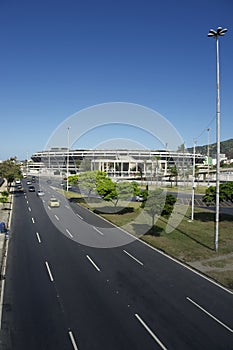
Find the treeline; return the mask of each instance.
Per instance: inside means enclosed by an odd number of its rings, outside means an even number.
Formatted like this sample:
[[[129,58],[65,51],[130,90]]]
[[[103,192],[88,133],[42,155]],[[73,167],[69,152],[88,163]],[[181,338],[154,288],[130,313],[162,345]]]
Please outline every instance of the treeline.
[[[220,149],[221,153],[225,154],[228,159],[233,159],[233,139],[228,139],[230,140],[222,141],[220,144]],[[207,155],[208,151],[208,145],[205,145],[201,146],[196,146],[196,153],[201,153],[199,154]],[[209,145],[209,153],[210,157],[213,157],[216,153],[216,143],[214,143]],[[192,152],[193,152],[193,148],[188,148],[187,151]]]

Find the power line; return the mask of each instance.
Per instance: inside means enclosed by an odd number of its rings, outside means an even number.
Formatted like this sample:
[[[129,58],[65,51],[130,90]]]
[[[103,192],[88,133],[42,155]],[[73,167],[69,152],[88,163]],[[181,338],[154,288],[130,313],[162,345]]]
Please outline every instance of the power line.
[[[197,137],[195,137],[195,140],[199,139],[206,131],[208,129],[210,129],[210,125],[215,121],[216,117],[215,115],[209,123]]]

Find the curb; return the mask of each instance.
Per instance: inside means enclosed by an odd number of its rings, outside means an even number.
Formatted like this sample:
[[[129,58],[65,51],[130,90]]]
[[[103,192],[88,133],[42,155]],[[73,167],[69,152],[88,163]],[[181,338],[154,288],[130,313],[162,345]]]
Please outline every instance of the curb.
[[[8,238],[5,238],[3,243],[2,254],[2,258],[0,264],[0,331],[2,327],[2,319],[3,301],[5,284],[5,280],[7,261],[8,251],[9,239],[9,235]],[[9,210],[9,214],[6,221],[7,225],[7,228],[10,229],[11,222],[12,218],[12,212],[14,196],[13,197],[12,191],[9,196],[9,205],[10,203]]]

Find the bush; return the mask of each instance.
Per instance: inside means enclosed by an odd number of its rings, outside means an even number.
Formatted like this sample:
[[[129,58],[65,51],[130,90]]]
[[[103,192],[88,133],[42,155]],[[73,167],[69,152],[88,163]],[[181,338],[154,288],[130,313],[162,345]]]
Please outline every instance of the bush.
[[[169,217],[171,214],[173,210],[174,204],[175,206],[176,200],[177,200],[175,196],[171,194],[167,194],[166,197],[165,204],[163,210],[161,214],[162,216]]]

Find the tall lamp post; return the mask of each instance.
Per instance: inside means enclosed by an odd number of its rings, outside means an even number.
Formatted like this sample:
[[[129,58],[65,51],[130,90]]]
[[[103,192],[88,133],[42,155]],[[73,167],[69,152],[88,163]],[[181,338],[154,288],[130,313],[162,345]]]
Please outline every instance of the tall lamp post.
[[[194,139],[193,156],[193,164],[192,181],[192,200],[191,204],[192,202],[191,209],[191,221],[195,220],[194,219],[194,208],[195,192],[195,174],[196,158],[195,160],[196,156],[196,139]]]
[[[69,181],[68,179],[69,175],[69,156],[70,140],[69,138],[70,134],[69,136],[70,127],[68,127],[67,130],[67,167],[66,171],[67,169],[66,173],[67,171],[66,178],[66,190],[68,193],[68,189]]]
[[[216,101],[216,141],[217,145],[216,160],[216,208],[215,231],[215,236],[214,241],[215,249],[216,253],[218,250],[218,246],[219,224],[219,189],[220,181],[219,177],[220,173],[220,79],[219,56],[219,36],[224,36],[224,35],[227,31],[227,29],[222,29],[222,27],[218,27],[216,31],[212,29],[211,28],[208,34],[208,37],[212,37],[216,39],[216,86],[217,90]]]
[[[209,169],[209,152],[210,154],[209,150],[210,136],[210,128],[207,128],[208,137],[207,144],[207,177],[208,175],[207,184],[208,188],[210,184],[209,181],[209,174],[210,176],[209,172],[210,174]]]

